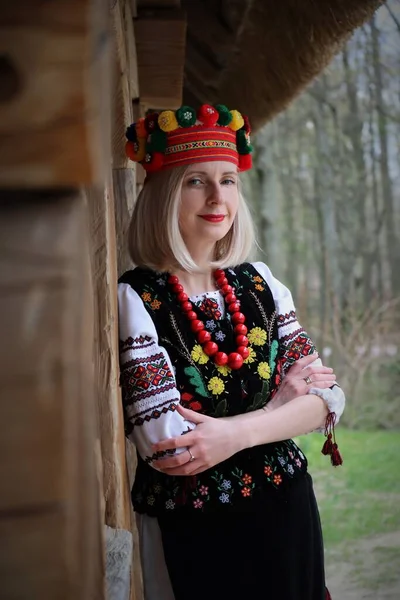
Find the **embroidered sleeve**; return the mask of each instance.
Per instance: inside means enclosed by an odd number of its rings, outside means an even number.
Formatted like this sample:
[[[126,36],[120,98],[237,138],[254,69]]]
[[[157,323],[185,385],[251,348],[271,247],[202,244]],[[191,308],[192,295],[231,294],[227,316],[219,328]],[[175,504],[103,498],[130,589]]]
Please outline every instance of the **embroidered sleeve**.
[[[269,286],[273,295],[278,316],[278,332],[280,344],[280,356],[282,377],[286,374],[289,368],[295,361],[304,356],[314,353],[316,349],[310,337],[297,320],[296,312],[291,293],[287,287],[285,286],[273,276],[268,266],[261,262],[256,262],[253,265],[265,280]],[[345,402],[345,396],[340,386],[336,384],[328,389],[310,388],[309,392],[317,395],[325,401],[329,409],[330,413],[335,413],[335,424],[337,424],[344,410]],[[315,366],[323,364],[319,358],[311,364]],[[325,428],[320,428],[317,431],[325,432]]]
[[[169,356],[163,347],[159,346],[157,333],[153,322],[137,293],[128,284],[120,283],[118,288],[120,364],[122,396],[126,435],[136,446],[141,457],[151,465],[153,460],[161,456],[152,452],[151,445],[159,441],[186,433],[196,426],[187,421],[175,410],[180,401],[180,395],[177,389],[172,365]],[[169,453],[180,453],[186,451],[186,448],[179,448]]]

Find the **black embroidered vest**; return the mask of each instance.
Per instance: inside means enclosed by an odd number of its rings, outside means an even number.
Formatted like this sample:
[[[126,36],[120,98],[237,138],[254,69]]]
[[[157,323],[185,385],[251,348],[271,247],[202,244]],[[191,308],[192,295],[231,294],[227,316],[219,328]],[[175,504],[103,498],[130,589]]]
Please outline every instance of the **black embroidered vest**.
[[[138,268],[126,272],[118,282],[130,284],[141,298],[156,327],[160,345],[166,349],[173,365],[178,389],[183,406],[214,417],[232,416],[259,409],[266,405],[280,382],[280,353],[275,305],[269,286],[252,265],[247,263],[233,269],[226,269],[226,276],[241,303],[241,310],[246,316],[250,354],[242,368],[236,371],[217,366],[205,355],[167,283],[167,274]],[[200,512],[224,510],[249,511],[268,494],[284,489],[297,477],[302,476],[307,469],[307,460],[292,439],[246,449],[197,476],[168,476],[154,469],[138,455],[138,465],[132,493],[133,506],[136,511],[156,516],[166,511],[179,510]],[[236,346],[229,312],[221,319],[213,319],[209,307],[207,302],[193,308],[217,342],[220,350],[229,354]],[[131,433],[133,424],[126,420],[126,434]]]

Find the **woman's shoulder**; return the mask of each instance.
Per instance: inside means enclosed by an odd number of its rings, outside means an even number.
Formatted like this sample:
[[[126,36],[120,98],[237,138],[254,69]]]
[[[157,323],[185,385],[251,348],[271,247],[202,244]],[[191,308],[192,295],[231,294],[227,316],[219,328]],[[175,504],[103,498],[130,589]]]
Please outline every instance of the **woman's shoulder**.
[[[253,262],[252,265],[268,285],[271,291],[275,301],[280,303],[284,302],[293,303],[292,295],[288,287],[275,277],[272,272],[268,265],[262,262]]]

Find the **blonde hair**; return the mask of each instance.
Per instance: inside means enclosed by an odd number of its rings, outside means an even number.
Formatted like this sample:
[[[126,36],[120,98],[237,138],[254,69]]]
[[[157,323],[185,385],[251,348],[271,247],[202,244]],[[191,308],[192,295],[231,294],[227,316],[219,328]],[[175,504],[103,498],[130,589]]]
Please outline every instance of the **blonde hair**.
[[[130,256],[135,265],[150,268],[156,271],[165,271],[175,267],[191,272],[199,271],[199,267],[192,258],[182,237],[179,227],[179,215],[182,183],[188,166],[183,166],[152,174],[147,180],[136,201],[130,223],[128,240]],[[210,263],[211,268],[224,268],[242,263],[247,259],[254,245],[255,237],[253,222],[249,209],[239,187],[239,207],[232,226],[224,238],[216,243],[215,252],[215,260]]]

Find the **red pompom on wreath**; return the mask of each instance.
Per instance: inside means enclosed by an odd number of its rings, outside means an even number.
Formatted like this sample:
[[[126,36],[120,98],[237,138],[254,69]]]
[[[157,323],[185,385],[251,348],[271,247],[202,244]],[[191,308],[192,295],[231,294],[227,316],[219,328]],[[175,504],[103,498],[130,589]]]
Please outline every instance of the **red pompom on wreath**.
[[[204,125],[208,127],[214,127],[217,122],[219,118],[219,114],[217,110],[212,106],[208,104],[203,104],[199,109],[197,113],[197,119]]]
[[[155,152],[151,153],[147,153],[144,162],[144,167],[147,172],[151,173],[159,170],[163,166],[164,162],[164,154],[160,152]]]
[[[145,118],[145,127],[148,134],[149,134],[153,133],[155,129],[158,129],[158,113],[152,112],[154,113],[149,113]]]
[[[191,329],[196,335],[197,341],[202,347],[205,354],[213,359],[216,366],[222,366],[226,365],[233,370],[239,370],[249,355],[247,332],[247,328],[244,324],[246,320],[244,314],[240,312],[240,303],[235,294],[235,290],[228,283],[225,273],[222,269],[217,269],[214,273],[215,280],[223,295],[228,310],[231,314],[231,319],[236,336],[237,350],[228,354],[220,351],[217,343],[211,339],[211,334],[205,330],[204,323],[198,318],[196,313],[192,309],[193,307],[177,276],[171,274],[168,278],[168,282],[180,305],[182,310],[190,322]]]

